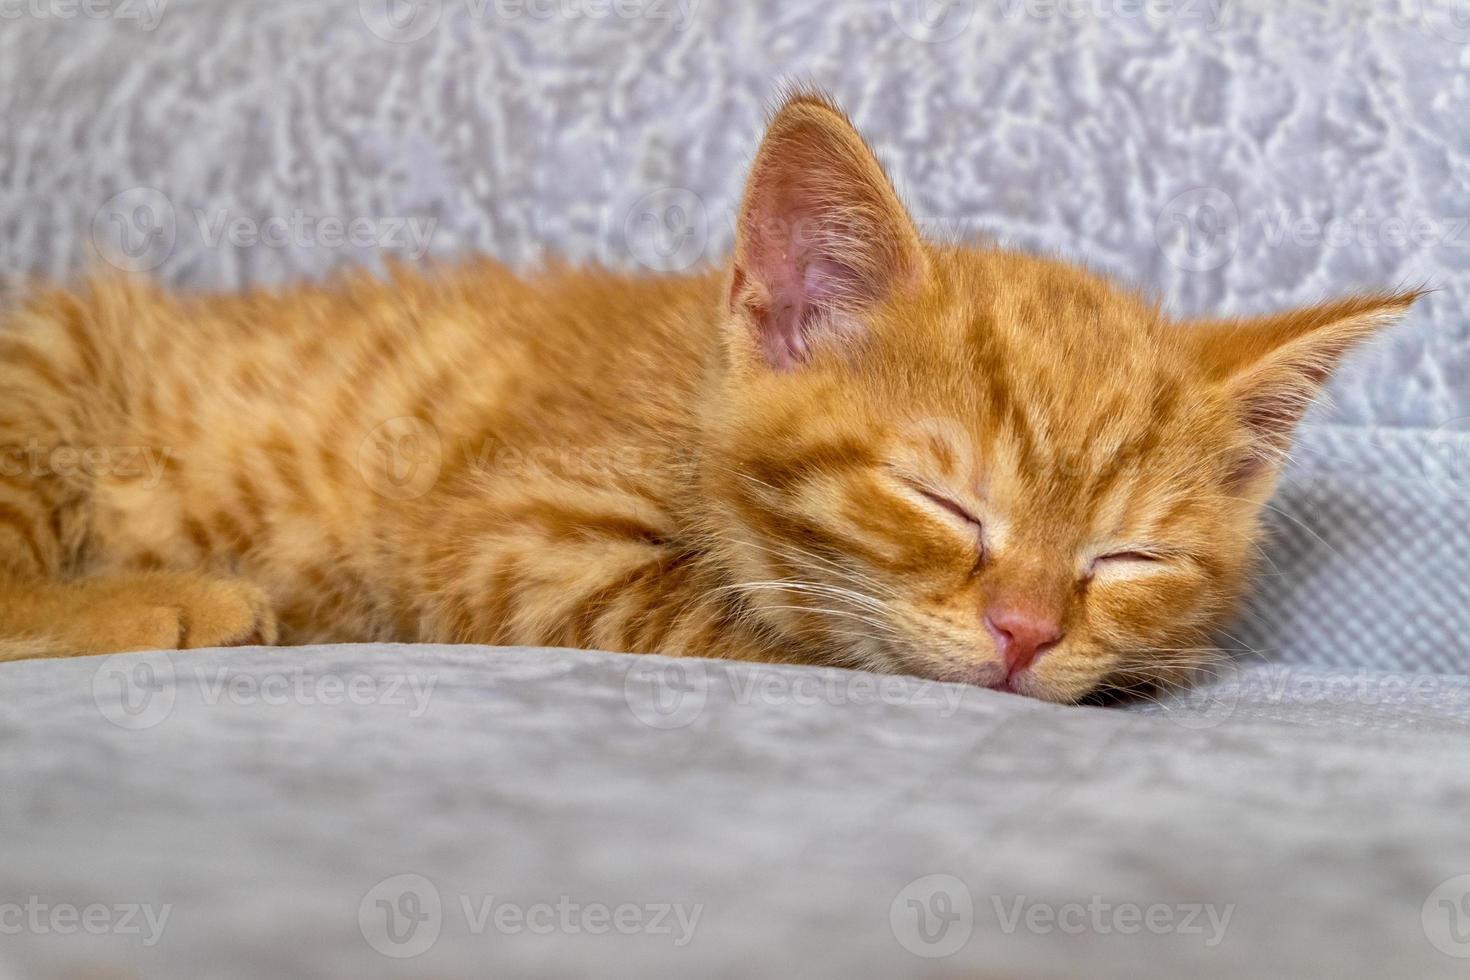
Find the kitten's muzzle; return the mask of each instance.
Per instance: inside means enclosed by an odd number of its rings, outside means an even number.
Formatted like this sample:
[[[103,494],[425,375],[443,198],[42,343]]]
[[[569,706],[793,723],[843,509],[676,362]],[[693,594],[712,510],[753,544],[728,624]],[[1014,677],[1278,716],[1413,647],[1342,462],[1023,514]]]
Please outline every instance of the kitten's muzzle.
[[[991,607],[984,615],[985,625],[995,643],[997,654],[1005,668],[1005,676],[998,686],[1009,688],[1012,678],[1030,667],[1043,654],[1057,645],[1063,637],[1063,630],[1058,617],[1030,606],[1022,605],[999,604]]]

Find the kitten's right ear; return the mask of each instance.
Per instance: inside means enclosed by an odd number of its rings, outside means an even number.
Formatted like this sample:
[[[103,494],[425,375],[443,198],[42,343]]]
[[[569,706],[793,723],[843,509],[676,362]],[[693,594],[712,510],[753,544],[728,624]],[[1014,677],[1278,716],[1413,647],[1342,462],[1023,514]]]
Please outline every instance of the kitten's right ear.
[[[926,262],[917,231],[877,160],[846,117],[825,98],[807,93],[789,97],[773,120],[759,150],[746,187],[739,220],[729,300],[730,313],[745,329],[745,340],[771,368],[791,370],[808,360],[818,350],[855,342],[861,334],[863,312],[895,291],[918,284]]]

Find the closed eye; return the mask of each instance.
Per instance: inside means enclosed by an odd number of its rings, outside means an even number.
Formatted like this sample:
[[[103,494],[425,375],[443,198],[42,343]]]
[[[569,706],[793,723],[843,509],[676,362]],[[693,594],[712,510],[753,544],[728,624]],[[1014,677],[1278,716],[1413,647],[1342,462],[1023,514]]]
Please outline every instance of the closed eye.
[[[1110,570],[1125,574],[1131,573],[1140,574],[1147,573],[1167,564],[1172,556],[1166,552],[1138,549],[1131,549],[1107,553],[1093,558],[1086,572],[1089,579],[1099,571]]]
[[[907,484],[918,494],[937,507],[966,522],[978,529],[982,526],[982,521],[960,503],[915,483]]]
[[[1103,555],[1094,559],[1094,563],[1105,562],[1160,562],[1165,560],[1164,555],[1144,551],[1134,550],[1116,552]]]
[[[928,485],[901,472],[890,469],[894,476],[909,489],[936,507],[943,510],[954,517],[971,525],[978,530],[982,527],[982,520],[962,504],[950,497],[933,489]]]

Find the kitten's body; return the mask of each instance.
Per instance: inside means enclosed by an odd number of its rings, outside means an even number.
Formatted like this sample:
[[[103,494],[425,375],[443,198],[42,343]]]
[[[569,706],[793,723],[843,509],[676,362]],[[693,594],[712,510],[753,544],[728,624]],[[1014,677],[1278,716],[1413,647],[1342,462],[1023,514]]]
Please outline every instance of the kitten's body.
[[[799,95],[779,115],[755,165],[732,265],[700,276],[634,279],[561,269],[524,280],[489,262],[242,297],[181,297],[118,281],[34,296],[0,336],[0,659],[263,641],[413,640],[546,645],[871,666],[1073,700],[1100,685],[1177,678],[1199,662],[1199,645],[1239,594],[1278,453],[1301,408],[1343,350],[1407,306],[1412,296],[1371,297],[1264,321],[1178,328],[1134,295],[1070,266],[1002,252],[922,244],[860,139],[826,102]]]
[[[700,564],[705,548],[691,529],[696,409],[716,340],[708,312],[718,306],[719,277],[632,279],[566,269],[523,280],[487,261],[420,275],[400,269],[390,283],[360,275],[328,287],[237,297],[181,297],[115,281],[36,298],[0,340],[0,371],[39,400],[87,401],[87,412],[61,433],[38,421],[16,420],[38,446],[100,447],[112,454],[95,477],[52,459],[48,468],[73,471],[64,498],[68,542],[11,496],[0,525],[25,545],[4,553],[16,569],[81,580],[144,569],[236,577],[265,589],[283,642],[378,640],[551,644],[779,657],[783,654],[729,618],[731,595],[700,596],[722,583]],[[88,631],[54,630],[57,654],[106,650],[115,621],[96,624],[102,635],[89,644]],[[239,642],[245,635],[189,636],[184,642]],[[25,447],[12,428],[4,443]]]

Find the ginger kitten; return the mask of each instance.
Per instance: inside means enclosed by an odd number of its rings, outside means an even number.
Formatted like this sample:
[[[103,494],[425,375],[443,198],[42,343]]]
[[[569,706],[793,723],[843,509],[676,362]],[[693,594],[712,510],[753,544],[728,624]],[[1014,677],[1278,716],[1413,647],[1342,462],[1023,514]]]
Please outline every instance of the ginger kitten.
[[[733,258],[724,268],[689,277],[637,278],[558,268],[524,279],[486,260],[423,276],[405,270],[271,293],[193,298],[117,280],[33,294],[0,332],[0,659],[253,643],[386,640],[548,645],[853,666],[981,685],[1067,702],[1101,689],[1179,680],[1202,661],[1210,633],[1238,600],[1291,429],[1345,351],[1406,311],[1416,294],[1371,295],[1259,320],[1174,324],[1140,297],[1080,269],[1041,258],[923,241],[868,148],[838,109],[818,95],[795,94],[775,116],[749,175]]]

